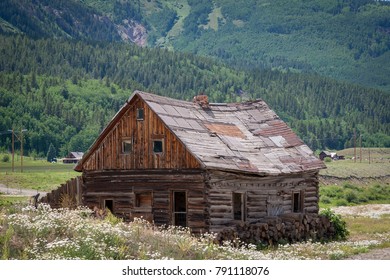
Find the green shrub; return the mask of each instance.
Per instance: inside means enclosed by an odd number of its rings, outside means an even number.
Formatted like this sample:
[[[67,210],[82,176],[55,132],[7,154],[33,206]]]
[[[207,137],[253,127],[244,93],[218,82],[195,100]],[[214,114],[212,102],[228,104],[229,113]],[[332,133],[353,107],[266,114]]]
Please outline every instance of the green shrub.
[[[320,198],[320,202],[326,204],[331,204],[331,199],[327,196],[321,196]]]
[[[348,206],[348,201],[346,199],[342,198],[340,199],[335,200],[335,205],[338,206]]]
[[[327,186],[320,189],[320,195],[325,195],[331,198],[342,198],[343,196],[343,190],[341,187],[337,186]]]
[[[2,162],[9,162],[10,160],[10,158],[8,154],[4,154],[2,158]]]
[[[361,189],[357,186],[353,185],[349,183],[345,183],[343,186],[343,188],[348,189],[355,190],[359,190]]]
[[[322,211],[321,211],[320,215],[327,217],[333,225],[335,229],[335,234],[334,238],[337,240],[346,240],[349,234],[349,231],[347,230],[346,223],[342,218],[340,215],[336,214],[331,210],[328,208]]]
[[[351,190],[347,190],[344,195],[345,199],[350,203],[356,203],[358,202],[358,198],[357,194],[353,191]]]
[[[329,163],[333,161],[332,160],[330,157],[325,157],[324,160],[325,163]]]
[[[357,201],[360,203],[364,203],[369,201],[369,199],[363,194],[359,194],[357,198]]]

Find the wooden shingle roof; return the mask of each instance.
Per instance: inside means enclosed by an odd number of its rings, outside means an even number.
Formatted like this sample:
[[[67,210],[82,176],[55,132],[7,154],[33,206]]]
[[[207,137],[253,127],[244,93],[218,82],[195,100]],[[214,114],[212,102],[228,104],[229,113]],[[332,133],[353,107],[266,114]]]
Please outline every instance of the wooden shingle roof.
[[[201,164],[206,169],[226,170],[238,172],[253,173],[260,175],[276,175],[323,169],[325,165],[315,156],[311,150],[262,100],[241,103],[221,104],[210,103],[207,107],[192,102],[182,101],[143,92],[135,91],[129,99],[127,105],[136,96],[142,99],[158,116],[168,128],[187,148],[190,152]],[[113,119],[106,129],[110,127],[120,115],[121,111],[126,109],[126,103]],[[105,135],[104,130],[99,138]],[[84,161],[84,157],[80,164]]]

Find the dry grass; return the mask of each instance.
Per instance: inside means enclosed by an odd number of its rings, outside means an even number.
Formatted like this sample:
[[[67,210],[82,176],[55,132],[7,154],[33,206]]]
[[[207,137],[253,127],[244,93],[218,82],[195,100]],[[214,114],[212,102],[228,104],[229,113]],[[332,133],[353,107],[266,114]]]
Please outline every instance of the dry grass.
[[[344,160],[334,161],[326,163],[327,169],[321,170],[320,175],[334,176],[335,177],[349,179],[352,177],[359,178],[382,178],[390,175],[390,148],[363,148],[362,151],[362,161],[359,157],[356,160],[352,159],[354,155],[354,149],[348,149],[342,150],[337,152],[338,155],[344,155],[346,159]],[[357,149],[357,156],[360,157],[360,151],[361,150]]]

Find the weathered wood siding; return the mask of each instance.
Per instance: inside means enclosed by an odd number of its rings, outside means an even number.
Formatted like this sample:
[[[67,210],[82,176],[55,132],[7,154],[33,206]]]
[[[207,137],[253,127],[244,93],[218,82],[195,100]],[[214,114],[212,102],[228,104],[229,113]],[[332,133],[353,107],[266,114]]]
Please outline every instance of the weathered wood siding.
[[[233,218],[233,192],[242,193],[245,198],[245,222],[255,222],[269,216],[275,216],[293,212],[293,193],[300,193],[302,206],[299,212],[306,213],[318,213],[318,181],[316,173],[304,173],[296,175],[274,176],[261,177],[232,173],[216,171],[212,171],[209,175],[210,180],[208,183],[208,205],[210,205],[210,231],[218,232],[225,228],[241,222]]]
[[[98,143],[98,147],[83,165],[83,170],[108,170],[119,169],[123,170],[136,169],[188,169],[199,168],[200,164],[195,158],[176,137],[164,124],[161,120],[147,105],[144,101],[137,97],[127,104],[128,109],[124,111],[120,118],[113,126],[101,143]],[[125,154],[122,150],[122,141],[129,138],[133,143],[132,152]],[[153,140],[163,140],[163,153],[153,153]],[[144,120],[137,120],[137,109],[143,108],[144,112]]]
[[[71,207],[75,207],[83,204],[82,198],[83,186],[82,181],[82,177],[78,175],[78,177],[67,180],[66,183],[62,184],[57,188],[48,193],[39,200],[41,203],[45,203],[50,204],[51,208]]]
[[[206,202],[206,194],[204,174],[201,170],[173,170],[159,169],[157,170],[132,170],[88,171],[83,173],[84,188],[83,200],[86,205],[92,208],[96,206],[103,209],[105,200],[112,200],[114,214],[127,220],[131,220],[135,217],[142,217],[153,222],[157,225],[170,225],[174,222],[172,216],[173,210],[172,193],[175,191],[182,191],[186,193],[187,201],[187,226],[191,228],[193,232],[204,232],[208,227],[208,212]],[[136,206],[136,197],[137,193],[144,193],[150,191],[152,199],[152,204],[150,208],[140,208]]]

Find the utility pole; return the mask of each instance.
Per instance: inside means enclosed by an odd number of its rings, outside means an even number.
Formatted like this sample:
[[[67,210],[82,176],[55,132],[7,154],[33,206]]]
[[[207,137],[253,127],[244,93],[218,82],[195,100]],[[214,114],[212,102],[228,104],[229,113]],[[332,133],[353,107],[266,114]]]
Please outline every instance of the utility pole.
[[[354,127],[354,161],[356,164],[356,130]]]
[[[362,136],[360,133],[360,164],[362,161]]]
[[[368,148],[369,160],[369,165],[371,163],[370,150],[370,148]]]
[[[14,172],[14,164],[15,144],[15,136],[21,143],[21,172],[23,172],[23,132],[25,132],[28,130],[26,129],[21,129],[20,134],[20,139],[15,133],[15,131],[13,127],[12,130],[7,130],[10,132],[12,132],[12,172]]]
[[[21,132],[20,136],[21,146],[21,172],[23,172],[23,132],[25,132],[28,130],[26,129],[21,129],[20,134]]]
[[[12,172],[14,172],[14,141],[15,143],[14,134],[14,130],[12,127]]]

